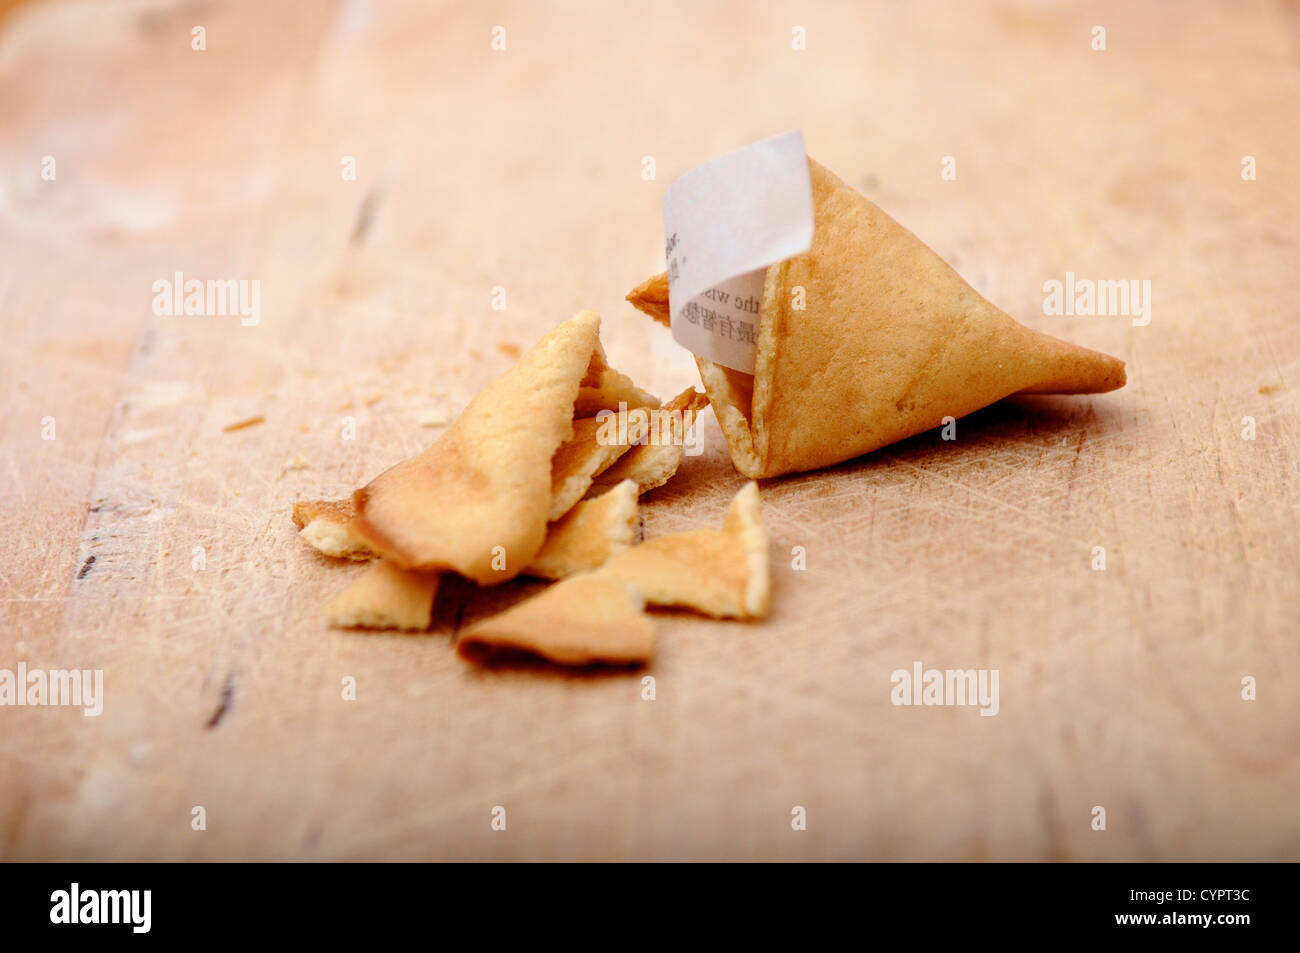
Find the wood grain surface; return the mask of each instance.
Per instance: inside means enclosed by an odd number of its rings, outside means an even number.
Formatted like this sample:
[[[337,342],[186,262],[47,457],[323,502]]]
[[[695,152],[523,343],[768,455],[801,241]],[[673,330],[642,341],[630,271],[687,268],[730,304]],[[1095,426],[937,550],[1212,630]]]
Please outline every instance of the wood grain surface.
[[[676,3],[120,2],[53,0],[16,6],[0,19],[0,466],[5,544],[0,550],[0,665],[104,670],[103,715],[52,707],[0,708],[0,859],[1300,859],[1300,455],[1297,450],[1300,368],[1300,9],[1293,3]],[[663,264],[660,199],[674,176],[716,154],[788,128],[802,128],[811,153],[927,241],[980,291],[1029,325],[1124,358],[1130,384],[1104,397],[1016,399],[960,420],[955,442],[930,433],[826,471],[762,484],[772,541],[773,615],[753,626],[659,613],[655,701],[642,700],[641,674],[470,668],[453,653],[452,632],[529,591],[445,585],[425,636],[328,630],[318,611],[359,570],[309,552],[288,520],[293,501],[344,494],[436,437],[430,415],[451,416],[545,331],[584,306],[599,309],[611,362],[663,396],[698,382],[691,359],[622,296]],[[647,536],[718,521],[741,482],[708,415],[705,452],[643,502]],[[891,672],[913,665],[1000,671],[1000,712],[891,705]],[[1044,315],[1043,283],[1066,276],[1152,281],[1152,320]],[[152,283],[174,276],[260,281],[260,319],[155,316]],[[507,830],[491,829],[493,807],[507,808]]]

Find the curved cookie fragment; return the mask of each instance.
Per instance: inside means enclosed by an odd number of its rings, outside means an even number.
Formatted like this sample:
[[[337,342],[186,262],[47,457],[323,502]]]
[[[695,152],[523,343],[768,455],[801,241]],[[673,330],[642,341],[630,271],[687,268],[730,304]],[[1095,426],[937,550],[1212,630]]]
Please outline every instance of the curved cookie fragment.
[[[599,567],[611,556],[629,548],[635,540],[638,520],[638,486],[631,480],[625,480],[600,497],[579,502],[562,518],[551,525],[545,543],[526,570],[526,574],[554,579]]]
[[[533,597],[497,615],[476,623],[463,633],[457,643],[457,651],[466,661],[483,662],[497,660],[521,653],[539,656],[561,665],[618,664],[644,664],[654,655],[654,627],[643,611],[644,604],[635,586],[594,573],[582,573],[562,580]]]
[[[324,613],[330,626],[346,628],[357,627],[375,629],[423,630],[430,627],[432,608],[439,582],[437,573],[402,570],[383,560],[372,563],[324,608]]]
[[[551,478],[551,500],[547,513],[549,521],[557,520],[570,510],[587,492],[596,477],[632,448],[631,443],[621,443],[605,439],[601,422],[593,417],[573,421],[573,436],[558,448],[552,461]]]
[[[365,545],[354,539],[348,529],[348,524],[356,513],[351,498],[342,500],[305,501],[294,504],[292,518],[303,540],[323,554],[331,557],[363,561],[372,558],[373,554]]]
[[[552,502],[552,460],[561,444],[573,436],[573,406],[598,346],[599,316],[586,310],[552,330],[509,371],[482,390],[435,443],[419,455],[392,467],[353,495],[358,514],[348,528],[359,541],[401,568],[451,569],[487,586],[509,580],[528,564],[543,545]],[[494,567],[494,551],[507,553],[506,569]]]
[[[635,481],[643,494],[668,482],[676,472],[685,453],[686,446],[694,439],[696,418],[701,410],[709,405],[706,394],[690,388],[661,407],[659,411],[668,413],[668,427],[651,428],[652,435],[659,432],[661,439],[633,447],[603,472],[596,475],[588,496],[596,496],[609,487],[628,479]],[[669,438],[666,442],[662,438],[666,428]]]
[[[760,516],[758,484],[750,482],[733,498],[722,528],[692,530],[655,537],[610,558],[597,573],[636,584],[650,605],[689,607],[708,615],[723,618],[760,618],[767,614],[770,601],[770,579],[767,532]]]
[[[678,469],[684,454],[681,446],[646,444],[632,449],[601,474],[596,475],[587,494],[588,498],[596,498],[606,493],[610,487],[630,480],[637,486],[640,493],[645,493],[668,482]]]
[[[1026,328],[982,297],[916,236],[816,162],[809,159],[816,225],[810,251],[767,268],[753,376],[697,357],[700,374],[739,472],[754,479],[829,466],[940,425],[945,416],[959,417],[1015,393],[1102,393],[1125,385],[1125,369],[1120,360]],[[667,278],[662,274],[642,283],[627,296],[632,305],[662,323],[670,323]]]

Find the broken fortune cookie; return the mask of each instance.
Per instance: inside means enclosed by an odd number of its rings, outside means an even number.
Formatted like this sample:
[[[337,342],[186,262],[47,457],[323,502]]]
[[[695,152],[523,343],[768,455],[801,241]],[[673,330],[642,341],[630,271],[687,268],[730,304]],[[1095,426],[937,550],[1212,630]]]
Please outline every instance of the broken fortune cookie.
[[[815,233],[809,252],[766,268],[753,376],[697,357],[698,370],[738,471],[753,479],[830,466],[940,425],[946,416],[960,417],[1012,394],[1103,393],[1125,385],[1125,368],[1121,360],[1028,329],[983,298],[931,249],[866,198],[810,158]],[[632,290],[627,300],[663,324],[670,324],[667,276],[660,274]]]
[[[614,408],[622,401],[657,407],[659,401],[607,367],[599,341],[599,316],[586,310],[555,328],[503,375],[481,391],[436,442],[420,454],[390,468],[352,495],[357,513],[347,526],[355,541],[401,568],[453,570],[485,586],[507,581],[524,569],[543,545],[549,521],[564,515],[553,499],[552,462],[560,448],[575,437],[575,412]],[[571,489],[564,480],[568,504],[576,503],[590,485],[592,472],[585,469]]]

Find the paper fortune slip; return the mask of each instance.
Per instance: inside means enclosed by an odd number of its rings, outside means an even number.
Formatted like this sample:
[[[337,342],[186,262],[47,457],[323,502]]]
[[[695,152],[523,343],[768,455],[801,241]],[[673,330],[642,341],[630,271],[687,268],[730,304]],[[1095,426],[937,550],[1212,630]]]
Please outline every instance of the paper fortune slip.
[[[766,267],[807,252],[813,243],[814,215],[809,165],[801,132],[791,131],[722,155],[688,171],[670,185],[663,200],[672,335],[694,354],[735,370],[753,374]]]

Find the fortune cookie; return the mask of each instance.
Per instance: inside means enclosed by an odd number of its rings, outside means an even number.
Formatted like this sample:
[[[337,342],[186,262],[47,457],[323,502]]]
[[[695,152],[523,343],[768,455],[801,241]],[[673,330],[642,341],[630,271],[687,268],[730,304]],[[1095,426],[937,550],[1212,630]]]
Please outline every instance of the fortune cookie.
[[[453,570],[485,586],[502,583],[520,574],[542,547],[550,521],[560,518],[589,488],[594,477],[629,447],[599,447],[586,415],[629,405],[658,407],[659,401],[607,366],[599,340],[599,316],[585,310],[551,331],[507,372],[480,392],[436,442],[419,455],[395,465],[352,495],[357,514],[346,524],[349,535],[358,544],[403,569]]]
[[[908,230],[816,162],[809,159],[814,205],[814,235],[810,251],[766,269],[754,374],[746,374],[697,357],[699,372],[738,471],[750,478],[766,478],[835,464],[940,425],[946,416],[960,417],[1014,393],[1102,393],[1125,385],[1123,361],[1026,328],[979,295],[952,268]],[[629,302],[666,325],[670,322],[667,275],[658,275],[630,292]]]

